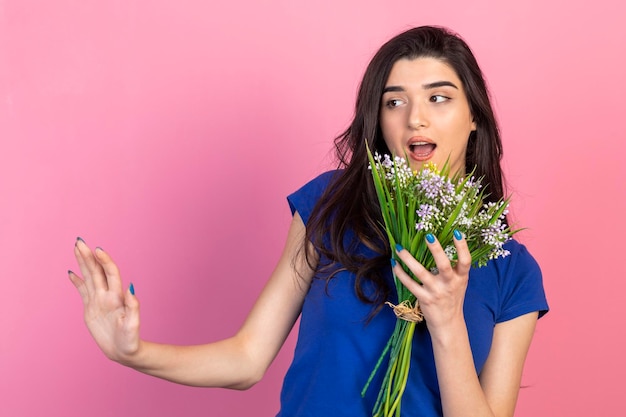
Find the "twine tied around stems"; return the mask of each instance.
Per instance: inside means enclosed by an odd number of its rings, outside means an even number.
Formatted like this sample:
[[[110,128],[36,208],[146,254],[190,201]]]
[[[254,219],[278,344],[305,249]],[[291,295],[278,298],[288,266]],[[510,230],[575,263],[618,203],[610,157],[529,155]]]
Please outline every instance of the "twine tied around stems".
[[[393,308],[394,313],[397,318],[410,322],[419,323],[423,321],[424,317],[419,306],[419,303],[416,299],[415,306],[411,306],[411,303],[407,300],[400,302],[397,306],[390,302],[386,302],[385,304]]]

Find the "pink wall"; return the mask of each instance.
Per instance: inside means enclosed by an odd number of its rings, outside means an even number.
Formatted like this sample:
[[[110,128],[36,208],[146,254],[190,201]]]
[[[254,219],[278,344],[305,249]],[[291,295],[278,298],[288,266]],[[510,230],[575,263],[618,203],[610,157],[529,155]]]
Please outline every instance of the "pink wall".
[[[439,24],[455,28],[472,45],[488,77],[504,132],[507,176],[514,189],[514,213],[520,224],[529,228],[521,237],[542,264],[552,312],[540,322],[526,367],[517,416],[591,416],[620,414],[626,367],[623,314],[626,271],[623,259],[626,165],[624,124],[626,11],[618,0],[551,2],[531,0],[517,2],[349,1],[337,2],[257,1],[213,2],[197,1],[0,0],[0,266],[3,293],[0,304],[0,415],[13,416],[214,416],[273,415],[276,411],[281,380],[291,356],[294,339],[290,339],[264,381],[247,392],[181,387],[145,376],[108,362],[90,339],[82,321],[80,300],[66,277],[67,268],[76,268],[71,249],[77,235],[112,252],[142,302],[143,337],[173,343],[200,343],[224,337],[235,332],[276,262],[290,218],[284,196],[327,167],[332,137],[345,128],[350,117],[357,83],[370,56],[383,41],[414,24]]]

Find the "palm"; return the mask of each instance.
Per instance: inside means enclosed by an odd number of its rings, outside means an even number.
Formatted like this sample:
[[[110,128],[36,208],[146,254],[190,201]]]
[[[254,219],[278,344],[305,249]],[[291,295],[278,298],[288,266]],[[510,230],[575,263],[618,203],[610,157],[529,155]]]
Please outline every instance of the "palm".
[[[85,306],[85,321],[90,332],[99,346],[109,358],[114,358],[116,350],[122,353],[128,354],[132,347],[134,337],[128,329],[124,302],[122,296],[108,292]]]
[[[84,320],[92,336],[105,355],[111,359],[120,361],[136,352],[139,342],[139,323],[138,304],[136,300],[130,293],[124,295],[118,269],[109,256],[99,249],[93,252],[80,239],[75,246],[75,255],[83,275],[83,279],[70,272],[70,278],[78,290],[82,298],[84,306]]]

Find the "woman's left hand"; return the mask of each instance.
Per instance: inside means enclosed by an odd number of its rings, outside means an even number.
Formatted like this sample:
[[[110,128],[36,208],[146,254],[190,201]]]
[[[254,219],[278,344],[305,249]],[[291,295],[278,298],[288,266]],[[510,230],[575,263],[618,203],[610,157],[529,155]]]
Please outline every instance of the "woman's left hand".
[[[432,254],[436,263],[438,273],[434,274],[422,266],[407,250],[397,246],[395,249],[398,257],[422,283],[421,285],[408,275],[398,263],[393,268],[393,272],[411,293],[416,297],[429,329],[431,333],[459,320],[464,320],[463,311],[464,300],[467,287],[471,262],[471,255],[468,249],[466,241],[459,231],[455,231],[454,243],[458,254],[458,260],[454,268],[437,239],[432,235],[427,235],[426,240],[428,247]]]

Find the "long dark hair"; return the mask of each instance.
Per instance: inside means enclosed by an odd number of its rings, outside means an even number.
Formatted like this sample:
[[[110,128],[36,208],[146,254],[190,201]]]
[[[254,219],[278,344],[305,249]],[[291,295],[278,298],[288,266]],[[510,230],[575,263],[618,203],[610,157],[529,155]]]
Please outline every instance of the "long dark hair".
[[[484,177],[483,184],[488,184],[488,200],[495,201],[503,197],[503,176],[500,165],[502,149],[498,126],[490,103],[488,91],[481,71],[468,45],[457,35],[442,27],[423,26],[411,29],[396,36],[383,45],[368,65],[359,88],[353,121],[349,127],[334,140],[340,170],[313,210],[307,225],[305,242],[311,241],[316,253],[305,250],[306,261],[325,279],[331,280],[338,271],[346,270],[356,274],[356,293],[362,301],[380,305],[388,298],[390,290],[383,277],[384,268],[389,268],[390,250],[386,236],[381,226],[381,219],[377,198],[369,170],[366,149],[366,142],[372,150],[382,153],[390,153],[383,138],[379,122],[379,115],[383,90],[393,65],[398,59],[434,58],[442,61],[455,70],[463,85],[477,130],[471,133],[466,150],[466,167],[470,170],[475,167],[475,177]],[[357,255],[354,249],[361,243],[379,255],[371,257]],[[364,294],[363,285],[365,280],[371,281],[378,290],[373,294]],[[347,241],[345,237],[350,229],[354,234],[354,239]]]

